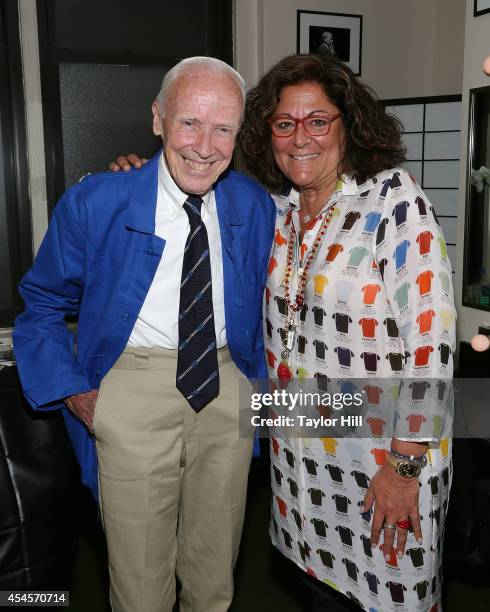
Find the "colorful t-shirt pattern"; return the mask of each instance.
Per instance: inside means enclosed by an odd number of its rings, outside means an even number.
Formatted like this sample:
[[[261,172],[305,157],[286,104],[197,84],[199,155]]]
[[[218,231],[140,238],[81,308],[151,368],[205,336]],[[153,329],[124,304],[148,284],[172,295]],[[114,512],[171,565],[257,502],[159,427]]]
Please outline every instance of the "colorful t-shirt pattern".
[[[395,398],[398,393],[418,402],[418,409],[398,416],[399,429],[418,440],[440,435],[442,416],[426,418],[420,402],[444,397],[438,385],[428,385],[424,379],[451,378],[455,336],[450,263],[442,246],[445,241],[425,194],[404,170],[384,172],[361,186],[346,176],[323,210],[334,204],[334,214],[308,275],[305,305],[298,314],[297,341],[290,358],[294,376],[315,380],[319,390],[326,389],[329,379],[362,378],[422,378],[421,383],[392,390]],[[401,611],[428,610],[440,602],[440,547],[430,547],[430,543],[441,539],[450,479],[450,441],[444,439],[428,453],[430,461],[421,477],[420,505],[424,544],[421,548],[409,532],[405,558],[398,560],[395,549],[389,563],[385,561],[381,550],[370,548],[371,511],[360,515],[359,509],[370,480],[385,462],[391,440],[385,433],[387,425],[381,411],[383,397],[392,393],[366,381],[364,392],[373,412],[365,426],[369,438],[349,439],[333,438],[285,439],[275,435],[274,442],[289,453],[271,451],[274,497],[271,534],[274,545],[303,570],[355,599],[365,610]],[[270,378],[276,378],[282,350],[281,334],[286,321],[272,298],[264,308],[264,321],[269,320],[272,334],[265,334],[266,349],[276,357],[273,368],[268,357]],[[293,222],[299,235],[298,194],[294,191],[288,196],[277,197],[276,229],[287,239]],[[278,263],[269,276],[267,286],[273,297],[284,298],[284,275],[288,244],[274,244],[270,258]],[[321,222],[321,218],[304,236],[304,254],[309,250]],[[295,274],[291,278],[290,295],[296,295]],[[281,529],[292,535],[288,547]],[[279,485],[274,466],[284,474]],[[293,496],[287,477],[296,484]],[[423,585],[435,581],[433,591]]]

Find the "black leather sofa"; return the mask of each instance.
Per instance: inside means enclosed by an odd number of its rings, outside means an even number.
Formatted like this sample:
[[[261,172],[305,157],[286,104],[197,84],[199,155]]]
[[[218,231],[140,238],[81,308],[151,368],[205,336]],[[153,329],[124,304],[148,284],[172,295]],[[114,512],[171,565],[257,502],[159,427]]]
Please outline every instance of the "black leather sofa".
[[[76,515],[78,484],[79,480],[61,416],[58,412],[34,413],[28,406],[23,397],[15,367],[3,367],[0,371],[0,590],[69,589],[77,538],[77,520]]]

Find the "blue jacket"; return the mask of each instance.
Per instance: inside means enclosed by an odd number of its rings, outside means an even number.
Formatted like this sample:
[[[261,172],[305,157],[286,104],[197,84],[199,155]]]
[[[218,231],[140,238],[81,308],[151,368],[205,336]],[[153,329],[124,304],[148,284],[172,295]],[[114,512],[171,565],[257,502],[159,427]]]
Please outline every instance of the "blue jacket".
[[[158,154],[140,170],[127,173],[108,173],[90,176],[64,193],[55,210],[46,235],[31,270],[22,279],[19,290],[25,302],[26,309],[16,320],[14,332],[14,348],[21,380],[26,398],[34,409],[62,408],[69,435],[82,471],[82,479],[95,495],[97,491],[97,469],[94,441],[86,429],[65,407],[62,398],[96,388],[123,351],[148,291],[165,247],[165,241],[154,234],[158,178]],[[258,184],[238,173],[229,170],[214,185],[222,243],[225,313],[228,347],[237,366],[249,378],[266,378],[261,317],[262,299],[274,226],[274,207],[271,198]],[[65,316],[78,316],[77,348],[65,322]]]

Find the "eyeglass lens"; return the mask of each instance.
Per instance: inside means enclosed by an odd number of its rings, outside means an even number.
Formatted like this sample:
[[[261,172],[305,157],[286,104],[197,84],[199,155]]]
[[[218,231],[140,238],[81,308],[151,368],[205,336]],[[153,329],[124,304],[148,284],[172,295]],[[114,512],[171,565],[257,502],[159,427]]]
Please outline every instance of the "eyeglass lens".
[[[314,115],[300,119],[289,117],[281,117],[275,118],[271,123],[272,132],[277,136],[290,136],[296,131],[298,123],[301,123],[308,134],[315,136],[325,135],[329,132],[332,121],[331,117],[326,115]]]

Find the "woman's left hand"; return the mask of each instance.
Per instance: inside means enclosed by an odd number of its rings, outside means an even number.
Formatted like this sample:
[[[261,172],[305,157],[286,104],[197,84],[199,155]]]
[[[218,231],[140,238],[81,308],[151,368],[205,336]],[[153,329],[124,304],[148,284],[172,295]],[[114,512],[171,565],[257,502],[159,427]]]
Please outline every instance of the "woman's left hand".
[[[374,510],[371,533],[371,544],[373,548],[378,545],[381,531],[384,532],[383,552],[385,559],[389,561],[396,534],[396,548],[398,558],[402,558],[405,550],[408,530],[396,526],[397,521],[409,520],[418,543],[422,544],[422,536],[419,509],[419,481],[418,477],[404,478],[397,474],[392,467],[387,464],[380,468],[372,480],[364,499],[364,504],[360,511],[366,512],[374,505]],[[386,525],[394,525],[396,529],[387,528]]]

